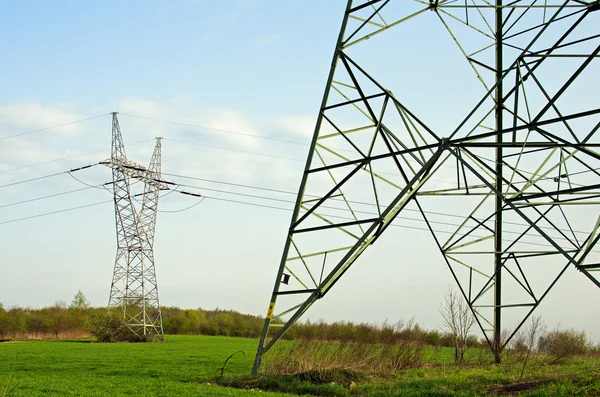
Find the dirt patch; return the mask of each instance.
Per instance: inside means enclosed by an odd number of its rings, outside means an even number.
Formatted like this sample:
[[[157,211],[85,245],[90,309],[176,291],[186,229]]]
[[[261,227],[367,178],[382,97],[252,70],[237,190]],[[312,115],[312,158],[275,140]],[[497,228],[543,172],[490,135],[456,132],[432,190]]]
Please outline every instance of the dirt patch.
[[[500,385],[490,385],[486,387],[486,391],[493,394],[500,395],[517,395],[523,392],[528,391],[534,389],[543,384],[548,383],[548,380],[539,380],[535,381],[519,382],[515,383]]]
[[[354,371],[344,370],[312,370],[292,375],[292,376],[304,381],[308,381],[315,384],[333,383],[342,384],[348,384],[364,380],[366,377],[365,375]]]

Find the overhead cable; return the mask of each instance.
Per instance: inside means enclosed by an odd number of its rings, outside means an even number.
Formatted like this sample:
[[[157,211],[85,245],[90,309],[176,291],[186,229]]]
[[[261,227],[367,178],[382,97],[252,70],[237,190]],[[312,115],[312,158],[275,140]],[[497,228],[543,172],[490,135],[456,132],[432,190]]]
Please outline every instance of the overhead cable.
[[[102,149],[98,150],[61,158],[59,158],[47,161],[31,164],[21,166],[5,170],[0,170],[0,174],[37,166],[41,165],[45,165],[51,163],[63,161],[76,158],[99,153],[105,152],[109,152],[111,149]],[[128,145],[131,146],[151,141],[154,141],[154,139],[147,139]]]
[[[250,137],[260,139],[275,141],[292,144],[305,146],[309,146],[307,143],[295,141],[272,137],[268,137],[254,134],[240,132],[215,128],[174,121],[161,119],[150,117],[136,115],[125,113],[119,113],[119,115],[122,115],[140,119],[144,119],[158,122],[189,127],[206,130],[224,133]]]
[[[65,126],[87,121],[105,116],[109,115],[112,113],[108,113],[95,116],[68,122],[57,125],[24,132],[11,135],[8,136],[0,137],[0,140],[4,140],[21,136],[34,133],[45,131]]]
[[[70,170],[60,172],[46,175],[33,178],[25,180],[18,181],[3,185],[0,185],[0,188],[3,188],[17,185],[31,182],[49,178],[67,173],[75,172],[89,168],[90,168],[99,164],[100,163],[96,163],[84,166],[75,168]]]
[[[114,200],[108,200],[106,201],[98,202],[90,204],[74,207],[69,208],[55,211],[39,214],[26,217],[14,219],[12,220],[0,222],[0,225],[17,222],[51,215],[67,212],[76,210],[86,208],[103,204],[112,203]]]

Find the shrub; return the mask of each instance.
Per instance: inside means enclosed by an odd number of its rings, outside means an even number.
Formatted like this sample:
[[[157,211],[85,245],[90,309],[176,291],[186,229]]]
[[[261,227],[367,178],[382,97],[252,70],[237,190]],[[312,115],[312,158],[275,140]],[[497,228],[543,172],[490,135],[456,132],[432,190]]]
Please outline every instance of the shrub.
[[[96,337],[97,341],[106,343],[115,342],[139,342],[144,340],[129,330],[124,324],[121,313],[115,310],[106,311],[102,310],[93,314],[92,319],[92,327],[91,331],[92,335]]]
[[[567,330],[559,330],[557,329],[546,334],[540,337],[538,343],[538,347],[539,351],[546,354],[552,358],[551,364],[556,363],[566,358],[586,354],[590,349],[587,339],[587,334],[583,331],[577,331],[573,329]]]
[[[442,336],[440,332],[435,330],[431,330],[433,331],[430,331],[426,334],[425,339],[426,344],[430,345],[431,346],[441,346],[441,344]]]

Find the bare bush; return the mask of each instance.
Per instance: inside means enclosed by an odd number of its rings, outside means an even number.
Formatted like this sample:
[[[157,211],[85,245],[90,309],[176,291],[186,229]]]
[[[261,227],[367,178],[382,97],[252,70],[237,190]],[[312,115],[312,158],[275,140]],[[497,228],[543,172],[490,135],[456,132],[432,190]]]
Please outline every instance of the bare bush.
[[[539,351],[548,355],[551,359],[550,364],[555,364],[567,358],[587,354],[590,350],[590,346],[588,342],[586,333],[583,331],[577,331],[573,329],[567,330],[559,330],[558,328],[540,337],[538,343],[538,347]]]
[[[522,360],[522,364],[521,371],[517,380],[517,381],[521,381],[524,375],[526,367],[532,354],[535,353],[536,347],[536,343],[540,335],[543,331],[543,324],[540,317],[532,317],[527,328],[517,334],[511,343],[511,349],[517,353],[520,360]]]
[[[459,294],[450,290],[445,294],[445,299],[440,308],[439,311],[442,316],[443,326],[451,338],[451,344],[454,349],[454,360],[456,364],[462,364],[465,359],[465,354],[469,347],[469,333],[475,322],[475,319],[468,305]]]

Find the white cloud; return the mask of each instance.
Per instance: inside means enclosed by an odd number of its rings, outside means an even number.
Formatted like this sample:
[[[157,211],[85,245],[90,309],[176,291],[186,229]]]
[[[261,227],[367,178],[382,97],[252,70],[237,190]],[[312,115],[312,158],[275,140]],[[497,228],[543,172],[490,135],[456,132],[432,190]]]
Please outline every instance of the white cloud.
[[[275,127],[283,131],[294,135],[298,137],[297,140],[309,144],[313,136],[316,121],[316,117],[306,116],[291,116],[278,116],[273,118],[272,123]]]
[[[47,106],[37,103],[22,103],[20,104],[11,104],[0,107],[0,124],[5,132],[1,136],[8,136],[43,128],[51,127],[79,120],[86,118],[86,116],[59,106]],[[55,128],[48,131],[55,134],[70,134],[77,130],[76,123]]]

